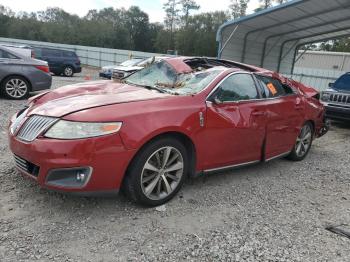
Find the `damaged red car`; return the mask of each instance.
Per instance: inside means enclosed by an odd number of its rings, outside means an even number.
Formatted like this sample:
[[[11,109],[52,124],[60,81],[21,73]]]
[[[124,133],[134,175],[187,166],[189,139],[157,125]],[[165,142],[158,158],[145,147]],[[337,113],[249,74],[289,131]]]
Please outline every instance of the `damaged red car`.
[[[267,70],[230,61],[207,58],[170,58],[154,64],[124,79],[119,83],[111,81],[91,82],[67,86],[31,98],[27,106],[12,118],[9,127],[9,142],[18,170],[36,181],[42,187],[57,191],[89,194],[116,193],[122,188],[132,200],[143,205],[153,206],[162,204],[174,197],[187,177],[263,162],[282,157],[297,161],[304,159],[307,155],[314,139],[328,131],[324,121],[324,107],[319,101],[317,91]]]

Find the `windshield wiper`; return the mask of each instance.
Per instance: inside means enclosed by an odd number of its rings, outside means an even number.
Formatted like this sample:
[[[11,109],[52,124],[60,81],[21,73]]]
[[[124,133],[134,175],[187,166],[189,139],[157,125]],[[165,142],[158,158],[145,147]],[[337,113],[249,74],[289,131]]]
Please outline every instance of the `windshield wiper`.
[[[169,93],[165,90],[160,88],[158,88],[154,86],[147,85],[137,84],[126,80],[125,83],[128,84],[134,85],[136,86],[145,88],[149,90],[155,90],[161,93]]]

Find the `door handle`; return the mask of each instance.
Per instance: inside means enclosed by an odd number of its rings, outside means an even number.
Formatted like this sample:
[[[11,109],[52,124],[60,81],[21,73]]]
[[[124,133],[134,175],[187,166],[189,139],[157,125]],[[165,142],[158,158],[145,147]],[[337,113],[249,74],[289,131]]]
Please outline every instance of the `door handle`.
[[[252,114],[254,116],[265,116],[266,113],[263,111],[253,111]]]

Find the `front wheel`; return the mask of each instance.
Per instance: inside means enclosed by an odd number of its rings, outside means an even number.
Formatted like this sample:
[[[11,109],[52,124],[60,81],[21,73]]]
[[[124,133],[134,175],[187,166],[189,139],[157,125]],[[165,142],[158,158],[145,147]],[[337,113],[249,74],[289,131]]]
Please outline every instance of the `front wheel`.
[[[304,159],[310,151],[313,139],[313,126],[308,121],[302,128],[296,140],[295,147],[294,145],[293,149],[288,157],[288,159],[295,161],[300,161]]]
[[[124,183],[124,189],[129,198],[130,198],[135,202],[143,205],[152,206],[160,205],[170,200],[180,190],[188,170],[188,158],[186,149],[182,143],[175,139],[171,138],[163,138],[152,142],[145,146],[137,155],[131,164],[126,176]]]

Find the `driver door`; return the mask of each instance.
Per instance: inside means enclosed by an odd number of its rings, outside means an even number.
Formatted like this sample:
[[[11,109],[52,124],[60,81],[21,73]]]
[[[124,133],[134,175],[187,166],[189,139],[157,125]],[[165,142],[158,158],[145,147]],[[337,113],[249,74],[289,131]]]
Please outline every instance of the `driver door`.
[[[209,99],[207,103],[206,128],[205,135],[207,143],[207,147],[205,161],[205,169],[213,169],[228,166],[257,162],[262,159],[262,151],[265,134],[266,124],[266,115],[265,111],[266,107],[260,97],[255,81],[250,73],[234,73],[226,78],[219,86]]]

